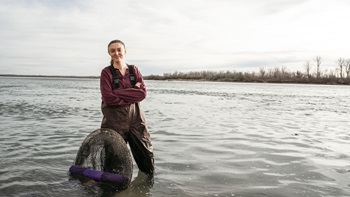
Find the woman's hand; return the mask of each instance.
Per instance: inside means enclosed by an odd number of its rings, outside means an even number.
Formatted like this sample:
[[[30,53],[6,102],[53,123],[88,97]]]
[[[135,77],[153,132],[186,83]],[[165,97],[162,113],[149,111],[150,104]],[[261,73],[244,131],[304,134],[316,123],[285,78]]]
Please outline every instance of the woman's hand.
[[[139,88],[140,88],[141,84],[142,83],[138,82],[134,85]]]

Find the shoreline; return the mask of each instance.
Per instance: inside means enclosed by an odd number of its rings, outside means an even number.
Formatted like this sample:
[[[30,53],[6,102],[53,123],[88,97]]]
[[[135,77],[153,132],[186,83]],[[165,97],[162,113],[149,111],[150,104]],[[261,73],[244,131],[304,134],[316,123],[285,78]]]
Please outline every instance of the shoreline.
[[[216,78],[212,80],[197,78],[198,79],[184,78],[175,78],[159,76],[150,75],[148,76],[143,76],[144,80],[167,81],[187,81],[210,82],[215,82],[248,83],[269,83],[292,84],[303,84],[338,85],[350,85],[350,79],[342,78],[320,78],[302,79],[296,80],[291,79],[285,80],[287,79],[269,78],[264,78],[246,79],[237,80],[226,78]],[[0,74],[0,77],[12,77],[35,78],[45,78],[78,79],[99,79],[101,76],[73,76],[51,75],[28,75],[6,74]]]

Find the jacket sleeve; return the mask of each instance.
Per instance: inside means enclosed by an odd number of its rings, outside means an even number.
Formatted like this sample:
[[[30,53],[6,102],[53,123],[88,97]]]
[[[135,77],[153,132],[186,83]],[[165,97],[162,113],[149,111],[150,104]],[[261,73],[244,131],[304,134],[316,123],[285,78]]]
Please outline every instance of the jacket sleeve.
[[[108,105],[125,105],[140,102],[146,97],[146,90],[144,84],[140,88],[134,87],[136,88],[119,89],[115,89],[113,90],[112,80],[112,76],[109,72],[108,73],[109,69],[103,69],[101,73],[100,82],[100,89],[102,97],[102,100]],[[139,69],[135,69],[135,77],[137,83],[140,79],[139,78],[140,73],[136,71]],[[141,81],[142,79],[142,75],[141,77]]]
[[[108,71],[107,69],[103,69],[101,73],[100,80],[100,90],[102,97],[103,102],[104,102],[108,105],[124,105],[129,104],[129,103],[121,98],[117,95],[113,93],[112,89],[111,76],[107,71]]]
[[[146,87],[141,73],[137,67],[135,66],[134,65],[134,70],[136,78],[136,83],[139,82],[141,83],[141,85],[139,89],[143,90],[145,92],[145,96],[146,98],[147,90],[146,92]],[[137,88],[139,87],[134,87]]]
[[[147,93],[145,84],[142,76],[140,72],[136,66],[134,66],[135,83],[141,83],[140,87],[134,86],[133,88],[121,89],[115,89],[114,88],[113,93],[118,96],[122,99],[130,103],[135,103],[140,102],[146,98]]]

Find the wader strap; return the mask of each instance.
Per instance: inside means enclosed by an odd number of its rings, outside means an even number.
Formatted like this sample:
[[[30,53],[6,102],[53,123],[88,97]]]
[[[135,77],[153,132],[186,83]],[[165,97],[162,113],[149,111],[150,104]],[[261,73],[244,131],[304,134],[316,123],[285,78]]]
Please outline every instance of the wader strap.
[[[113,82],[115,86],[115,88],[119,88],[119,81],[115,70],[113,66],[114,65],[110,65],[110,67],[109,67],[113,77]]]
[[[128,65],[129,71],[129,75],[131,86],[134,87],[135,83],[134,67],[134,65]]]
[[[128,65],[129,71],[129,79],[132,87],[134,87],[135,83],[134,66],[135,65]],[[113,77],[113,82],[115,86],[115,88],[119,88],[119,81],[115,70],[113,66],[114,65],[110,65],[109,67]]]

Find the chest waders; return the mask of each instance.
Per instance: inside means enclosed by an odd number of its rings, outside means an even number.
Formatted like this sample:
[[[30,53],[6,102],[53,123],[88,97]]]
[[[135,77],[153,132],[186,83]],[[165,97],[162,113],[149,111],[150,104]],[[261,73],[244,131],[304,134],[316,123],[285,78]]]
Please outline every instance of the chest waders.
[[[153,176],[154,170],[154,162],[153,147],[151,143],[150,134],[146,125],[145,119],[140,107],[139,103],[134,103],[129,105],[119,106],[108,106],[103,102],[101,107],[103,115],[102,123],[101,124],[101,128],[107,128],[112,129],[119,133],[129,145],[134,159],[138,166],[139,170],[149,175]],[[134,86],[136,81],[134,73],[134,66],[128,64],[129,70],[129,77],[132,88]],[[111,64],[110,68],[113,78],[112,84],[114,84],[115,88],[119,88],[119,80],[117,76],[116,72],[113,66]]]
[[[117,76],[117,74],[112,64],[111,66],[110,64],[109,68],[111,72],[113,77],[113,81],[115,88],[119,88],[119,80]],[[132,65],[128,65],[129,73],[129,77],[131,85],[131,87],[134,87],[135,83],[134,68],[134,66]]]

